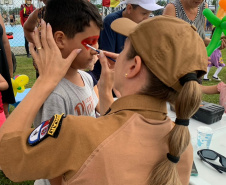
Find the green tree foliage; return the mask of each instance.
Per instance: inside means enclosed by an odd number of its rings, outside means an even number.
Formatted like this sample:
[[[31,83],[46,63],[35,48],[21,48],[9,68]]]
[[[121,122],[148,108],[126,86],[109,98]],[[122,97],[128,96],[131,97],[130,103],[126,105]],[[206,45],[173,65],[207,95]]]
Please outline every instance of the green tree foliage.
[[[157,10],[152,12],[155,16],[160,15],[162,15],[164,9],[159,9],[161,10]],[[165,7],[167,3],[166,1],[161,0],[156,3],[159,5]]]
[[[218,2],[218,0],[212,0],[211,4],[216,6]]]

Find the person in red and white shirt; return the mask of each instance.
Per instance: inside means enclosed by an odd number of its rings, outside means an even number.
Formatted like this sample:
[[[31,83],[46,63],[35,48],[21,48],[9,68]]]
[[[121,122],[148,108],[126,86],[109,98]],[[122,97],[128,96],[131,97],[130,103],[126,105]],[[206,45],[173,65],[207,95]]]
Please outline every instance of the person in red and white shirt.
[[[28,18],[31,13],[36,9],[32,3],[31,5],[32,0],[25,0],[25,4],[22,4],[21,6],[20,15],[20,19],[22,27],[24,26],[24,24]],[[25,36],[25,48],[27,53],[27,57],[30,57],[28,42]]]

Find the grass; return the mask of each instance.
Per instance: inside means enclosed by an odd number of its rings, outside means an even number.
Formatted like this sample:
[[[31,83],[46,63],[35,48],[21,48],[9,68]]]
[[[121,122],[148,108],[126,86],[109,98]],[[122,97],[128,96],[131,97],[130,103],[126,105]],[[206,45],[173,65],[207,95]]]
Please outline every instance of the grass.
[[[29,82],[26,86],[26,88],[31,88],[34,83],[36,79],[35,69],[34,68],[32,63],[32,59],[25,56],[18,56],[16,57],[17,63],[17,68],[15,74],[14,72],[14,76],[17,75],[24,74],[28,76],[29,78]],[[34,181],[28,181],[19,183],[15,183],[6,178],[2,172],[0,170],[0,185],[33,185],[34,183]],[[219,104],[219,94],[215,94],[217,95],[203,95],[203,101],[211,102],[212,103]],[[226,84],[226,67],[224,67],[220,73],[219,76]],[[208,85],[206,86],[215,85],[219,83],[219,82],[213,80],[208,82],[204,81],[203,80],[203,85]],[[210,79],[213,75],[216,69],[215,67],[212,67],[208,75]],[[222,54],[224,62],[226,62],[226,49],[222,51]],[[13,111],[13,107],[10,107],[10,112]]]
[[[16,56],[17,64],[17,68],[15,74],[14,72],[14,76],[17,75],[25,74],[26,75],[29,77],[29,82],[26,86],[26,88],[31,88],[34,83],[36,79],[36,76],[34,66],[33,68],[32,58],[28,58],[25,56]]]

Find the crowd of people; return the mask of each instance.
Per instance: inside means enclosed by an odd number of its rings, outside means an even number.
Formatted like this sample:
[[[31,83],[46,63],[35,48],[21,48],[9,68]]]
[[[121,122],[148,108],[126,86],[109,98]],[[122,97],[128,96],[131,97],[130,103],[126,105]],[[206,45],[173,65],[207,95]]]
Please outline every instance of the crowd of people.
[[[8,104],[15,102],[11,83],[12,71],[9,41],[6,39],[4,23],[0,17],[0,118],[0,168],[9,179],[16,182],[31,180],[36,180],[34,185],[69,185],[78,184],[84,185],[117,184],[170,185],[189,184],[189,180],[193,161],[193,152],[188,127],[190,118],[198,109],[202,100],[202,93],[211,94],[221,93],[221,104],[226,107],[226,85],[222,82],[215,86],[205,86],[200,84],[200,78],[208,79],[209,66],[206,47],[212,40],[205,36],[205,18],[201,13],[207,6],[204,1],[198,2],[191,0],[176,0],[166,6],[162,15],[149,18],[152,11],[165,8],[158,5],[155,0],[124,0],[125,8],[110,14],[103,20],[96,6],[86,0],[43,0],[45,6],[37,9],[32,5],[31,0],[26,0],[20,10],[21,22],[24,30],[27,56],[32,55],[37,78],[32,88],[25,98],[8,117]],[[167,102],[171,103],[175,108],[176,120],[171,120],[167,115]],[[226,40],[222,39],[219,51],[226,47]],[[99,50],[98,52],[89,48],[87,44]],[[109,56],[116,61],[109,60]],[[216,80],[220,80],[217,75]]]

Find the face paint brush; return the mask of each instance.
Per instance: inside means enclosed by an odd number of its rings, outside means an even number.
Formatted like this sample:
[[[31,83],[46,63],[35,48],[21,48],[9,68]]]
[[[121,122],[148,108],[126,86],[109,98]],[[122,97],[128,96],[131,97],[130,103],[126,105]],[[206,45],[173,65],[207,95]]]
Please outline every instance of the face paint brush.
[[[94,50],[98,53],[99,53],[101,52],[88,44],[86,44],[86,46]],[[115,60],[110,57],[106,56],[106,57],[114,62],[116,62],[116,60]]]

